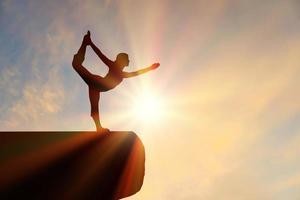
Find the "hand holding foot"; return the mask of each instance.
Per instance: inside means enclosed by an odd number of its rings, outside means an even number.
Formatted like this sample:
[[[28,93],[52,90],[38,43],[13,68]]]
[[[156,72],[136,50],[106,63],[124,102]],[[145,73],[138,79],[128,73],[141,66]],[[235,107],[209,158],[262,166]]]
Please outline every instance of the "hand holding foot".
[[[90,31],[88,31],[86,35],[85,34],[83,41],[84,39],[84,43],[87,45],[90,45],[92,42],[90,36]]]

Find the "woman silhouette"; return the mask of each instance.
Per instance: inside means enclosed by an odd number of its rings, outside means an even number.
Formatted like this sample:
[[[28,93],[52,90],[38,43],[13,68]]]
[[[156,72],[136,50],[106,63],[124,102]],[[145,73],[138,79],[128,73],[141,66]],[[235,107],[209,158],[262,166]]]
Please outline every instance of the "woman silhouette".
[[[123,78],[127,78],[136,76],[142,74],[159,67],[160,63],[154,63],[149,67],[133,72],[124,72],[123,70],[129,63],[128,55],[126,53],[122,53],[118,54],[115,61],[112,61],[106,57],[92,41],[90,37],[90,30],[84,37],[81,45],[78,51],[74,56],[72,63],[72,65],[76,72],[78,73],[88,86],[89,90],[89,98],[91,106],[91,116],[94,121],[96,126],[97,132],[102,132],[107,130],[102,127],[100,121],[98,103],[99,105],[100,92],[104,92],[112,89],[118,85],[122,82]],[[93,50],[104,63],[108,66],[109,70],[106,76],[103,77],[90,73],[82,64],[85,58],[86,48],[89,44]]]

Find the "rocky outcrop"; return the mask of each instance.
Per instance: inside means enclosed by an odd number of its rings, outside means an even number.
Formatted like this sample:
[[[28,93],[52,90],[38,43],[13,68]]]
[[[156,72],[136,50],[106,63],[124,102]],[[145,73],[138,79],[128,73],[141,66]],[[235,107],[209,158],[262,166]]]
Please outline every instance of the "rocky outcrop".
[[[120,199],[134,194],[140,190],[143,183],[145,167],[145,153],[143,145],[141,141],[135,133],[131,132],[111,132],[101,135],[94,132],[0,132],[0,199],[19,199],[19,198],[32,199]]]

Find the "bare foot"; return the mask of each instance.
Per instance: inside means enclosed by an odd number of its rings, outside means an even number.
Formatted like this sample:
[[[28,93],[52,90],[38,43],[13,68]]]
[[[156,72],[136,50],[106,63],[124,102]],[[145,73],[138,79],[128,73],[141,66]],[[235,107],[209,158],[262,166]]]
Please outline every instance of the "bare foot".
[[[102,134],[109,133],[109,129],[101,127],[99,127],[98,129],[97,127],[97,132]]]

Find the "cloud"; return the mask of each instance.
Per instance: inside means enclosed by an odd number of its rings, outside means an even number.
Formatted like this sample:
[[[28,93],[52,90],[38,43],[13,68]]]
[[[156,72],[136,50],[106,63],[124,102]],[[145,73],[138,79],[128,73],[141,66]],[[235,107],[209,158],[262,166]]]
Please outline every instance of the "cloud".
[[[48,80],[43,83],[42,84],[36,81],[31,81],[26,83],[23,89],[22,94],[20,99],[14,102],[14,104],[10,107],[10,111],[4,122],[3,127],[13,130],[18,129],[39,129],[47,124],[47,120],[44,119],[48,117],[47,116],[60,111],[62,106],[64,103],[64,89],[58,76],[56,72],[50,71]]]

